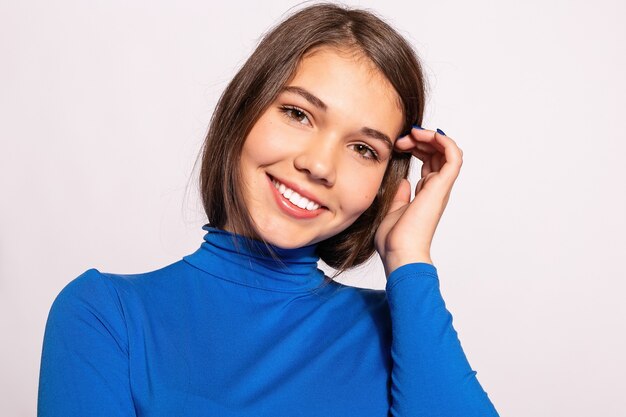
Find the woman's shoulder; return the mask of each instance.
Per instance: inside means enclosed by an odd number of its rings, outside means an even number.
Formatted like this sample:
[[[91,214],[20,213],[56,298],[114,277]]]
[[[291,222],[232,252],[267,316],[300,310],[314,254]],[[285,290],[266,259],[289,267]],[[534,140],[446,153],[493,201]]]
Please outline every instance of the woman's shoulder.
[[[360,287],[345,284],[337,281],[332,281],[332,288],[328,293],[330,299],[336,304],[342,305],[346,308],[356,308],[368,310],[372,313],[375,309],[384,312],[388,310],[387,295],[385,289],[379,289]]]
[[[110,297],[115,290],[112,281],[96,268],[90,268],[71,280],[63,287],[54,300],[53,306],[60,304],[73,304],[80,301],[95,300],[102,300],[103,297]]]
[[[114,284],[97,269],[91,268],[82,273],[64,286],[54,299],[50,308],[46,324],[45,345],[54,344],[56,340],[73,340],[80,343],[75,338],[85,339],[96,333],[110,334],[119,347],[126,350],[127,346],[124,313]]]
[[[66,284],[55,297],[51,305],[47,321],[48,328],[84,334],[84,327],[105,329],[117,339],[120,346],[124,344],[127,322],[141,319],[146,307],[154,304],[161,305],[175,299],[183,298],[188,291],[184,289],[192,286],[182,284],[189,274],[183,267],[181,260],[153,271],[143,273],[127,274],[103,272],[96,268],[89,268]]]
[[[63,288],[62,292],[78,293],[86,291],[90,292],[97,291],[101,291],[106,288],[115,289],[121,289],[136,286],[147,285],[172,274],[177,267],[179,267],[180,261],[150,271],[137,273],[127,273],[109,272],[94,268],[89,268],[73,279]]]
[[[53,304],[86,304],[93,305],[116,304],[120,305],[126,299],[151,293],[158,290],[163,291],[168,291],[168,287],[173,287],[180,284],[180,278],[186,275],[185,265],[181,260],[151,271],[140,273],[122,273],[104,272],[96,268],[89,268],[70,281],[63,287],[54,300]]]

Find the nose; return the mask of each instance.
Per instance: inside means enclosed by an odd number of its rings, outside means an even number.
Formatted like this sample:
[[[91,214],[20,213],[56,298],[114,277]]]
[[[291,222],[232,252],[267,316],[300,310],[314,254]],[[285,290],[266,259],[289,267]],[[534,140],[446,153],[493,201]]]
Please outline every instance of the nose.
[[[311,138],[312,143],[300,151],[294,159],[294,165],[297,170],[306,173],[310,178],[327,186],[331,186],[335,183],[336,175],[336,159],[337,151],[336,146],[332,140],[318,138]]]

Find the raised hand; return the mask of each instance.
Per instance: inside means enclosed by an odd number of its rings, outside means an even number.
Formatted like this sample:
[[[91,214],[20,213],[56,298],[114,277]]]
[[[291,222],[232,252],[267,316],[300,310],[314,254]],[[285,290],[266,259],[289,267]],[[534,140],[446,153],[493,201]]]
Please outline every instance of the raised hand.
[[[436,228],[448,202],[451,190],[462,165],[462,151],[451,138],[447,137],[441,130],[434,131],[422,129],[414,126],[409,134],[396,140],[394,147],[397,151],[410,153],[422,161],[421,177],[416,186],[414,200],[410,201],[410,183],[405,178],[400,185],[390,209],[377,231],[375,238],[376,249],[382,258],[387,278],[396,268],[409,263],[422,262],[431,263],[430,250]]]

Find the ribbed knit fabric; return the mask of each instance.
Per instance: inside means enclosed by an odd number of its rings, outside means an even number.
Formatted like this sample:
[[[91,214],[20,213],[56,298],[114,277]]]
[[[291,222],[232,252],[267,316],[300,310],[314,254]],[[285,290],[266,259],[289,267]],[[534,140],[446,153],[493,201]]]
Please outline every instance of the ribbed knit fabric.
[[[255,241],[204,225],[205,239],[197,251],[172,264],[150,273],[128,275],[103,273],[91,268],[69,283],[56,298],[50,310],[44,338],[39,385],[38,417],[157,417],[235,417],[356,416],[360,417],[417,416],[481,417],[498,415],[467,361],[440,292],[436,267],[426,263],[413,263],[398,268],[388,278],[385,291],[350,287],[329,280],[317,267],[316,245],[295,249],[274,248],[281,262]]]

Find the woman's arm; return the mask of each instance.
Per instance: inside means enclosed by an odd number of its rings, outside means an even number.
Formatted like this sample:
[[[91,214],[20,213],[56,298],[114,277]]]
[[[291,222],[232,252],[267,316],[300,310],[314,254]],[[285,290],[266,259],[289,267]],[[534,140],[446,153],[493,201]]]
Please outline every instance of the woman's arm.
[[[68,284],[59,294],[52,305],[46,325],[41,362],[38,398],[38,417],[98,417],[136,417],[135,410],[130,391],[127,332],[122,309],[112,283],[95,269],[90,269]]]
[[[456,143],[439,129],[435,132],[415,126],[409,134],[398,139],[395,144],[397,151],[408,152],[422,161],[421,178],[416,187],[414,200],[410,201],[410,184],[405,179],[400,185],[389,211],[377,230],[376,247],[382,259],[387,277],[386,287],[392,322],[392,398],[391,415],[399,417],[427,416],[458,417],[498,416],[497,412],[475,377],[476,372],[471,369],[452,324],[452,316],[447,310],[440,291],[437,272],[430,258],[430,249],[436,228],[448,202],[452,187],[460,172],[463,153]]]
[[[470,367],[452,323],[452,316],[447,310],[439,288],[439,282],[436,268],[428,263],[411,263],[396,269],[388,278],[386,289],[390,308],[392,327],[392,338],[391,353],[393,362],[391,387],[392,401],[390,412],[392,416],[403,417],[415,416],[484,417],[499,416],[496,410],[475,376],[476,372]]]

